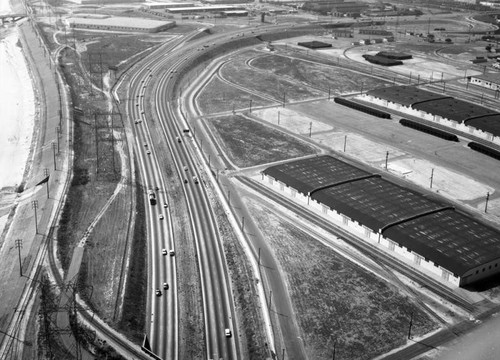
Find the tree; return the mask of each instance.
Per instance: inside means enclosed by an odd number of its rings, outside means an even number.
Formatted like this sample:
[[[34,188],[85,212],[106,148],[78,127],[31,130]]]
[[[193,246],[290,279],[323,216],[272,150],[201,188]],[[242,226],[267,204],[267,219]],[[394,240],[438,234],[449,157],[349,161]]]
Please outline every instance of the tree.
[[[446,38],[445,41],[446,43],[451,44],[452,42],[452,40],[450,38]]]

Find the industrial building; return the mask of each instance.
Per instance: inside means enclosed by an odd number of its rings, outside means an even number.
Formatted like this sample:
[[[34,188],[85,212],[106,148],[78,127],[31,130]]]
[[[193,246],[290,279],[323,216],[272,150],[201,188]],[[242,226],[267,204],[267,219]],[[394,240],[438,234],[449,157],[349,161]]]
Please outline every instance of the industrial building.
[[[215,5],[213,6],[203,6],[193,7],[171,8],[167,8],[166,11],[172,14],[185,14],[210,13],[220,13],[224,11],[243,11],[246,9],[242,6],[228,5]]]
[[[172,8],[186,7],[190,7],[194,6],[194,3],[180,2],[164,2],[159,1],[155,2],[151,2],[147,3],[142,7],[149,10],[154,10]]]
[[[137,18],[104,16],[98,17],[91,15],[86,16],[80,15],[80,16],[67,19],[69,26],[76,29],[98,30],[127,32],[141,32],[154,33],[166,30],[175,27],[175,21],[163,21]]]
[[[473,76],[470,76],[469,79],[470,83],[476,85],[491,89],[498,91],[500,91],[500,73],[486,73],[484,74],[477,75]]]
[[[391,86],[393,87],[379,88],[369,91],[361,96],[360,99],[400,112],[458,130],[463,132],[491,142],[500,146],[500,113],[496,111],[468,102],[456,99],[452,97],[423,90],[415,86]]]
[[[500,231],[479,222],[439,200],[433,199],[384,179],[378,174],[371,173],[334,157],[325,155],[296,160],[267,168],[262,173],[262,181],[268,186],[313,209],[337,225],[358,236],[360,240],[369,243],[390,255],[395,257],[425,274],[438,278],[450,286],[465,286],[500,273]]]

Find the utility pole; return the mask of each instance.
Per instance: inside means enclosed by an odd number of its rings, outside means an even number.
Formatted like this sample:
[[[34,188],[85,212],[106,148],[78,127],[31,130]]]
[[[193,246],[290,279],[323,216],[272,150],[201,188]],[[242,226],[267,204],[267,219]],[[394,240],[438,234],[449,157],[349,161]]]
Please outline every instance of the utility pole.
[[[312,133],[312,121],[310,123],[309,132],[309,136],[311,139]]]
[[[278,109],[278,125],[280,125],[280,112]]]
[[[408,339],[411,339],[411,330],[413,322],[413,313],[412,311],[410,318],[410,320],[408,332]]]
[[[261,254],[260,256],[261,250],[260,246],[258,249],[258,266],[260,266],[260,260]]]
[[[389,151],[386,151],[385,167],[386,172],[387,171],[388,165],[388,163]]]
[[[60,141],[59,136],[60,132],[60,128],[58,125],[56,128],[57,145],[57,154],[61,153],[60,152]]]
[[[269,300],[268,309],[269,310],[271,306],[272,296],[272,290],[270,290],[270,296]]]
[[[430,183],[430,187],[432,190],[433,184],[433,179],[434,169],[433,167],[431,171]]]
[[[53,155],[54,169],[55,170],[57,170],[56,163],[56,146],[55,142],[52,142]]]
[[[45,168],[44,171],[44,175],[47,179],[46,184],[47,200],[49,197],[49,181],[48,176],[49,178],[49,172],[48,168]]]
[[[32,203],[32,207],[34,210],[35,218],[35,224],[36,234],[38,234],[37,216],[38,201],[39,200],[33,200]]]
[[[283,108],[285,108],[286,98],[286,92],[283,92]]]
[[[95,136],[96,154],[96,178],[98,177],[99,167],[99,160],[98,141],[98,130],[97,115],[98,114],[94,113],[95,127]]]
[[[346,150],[346,145],[347,139],[347,135],[345,135],[344,140],[344,144],[343,151],[345,154]]]
[[[22,277],[23,276],[22,271],[21,251],[22,245],[22,239],[16,239],[15,242],[15,246],[18,250],[19,265],[20,277]]]
[[[252,99],[250,99],[249,110],[250,114],[252,111]]]
[[[242,215],[242,219],[241,226],[242,231],[244,231],[245,219]]]
[[[485,208],[484,212],[487,213],[488,202],[489,200],[490,194],[491,193],[487,192],[485,206]]]

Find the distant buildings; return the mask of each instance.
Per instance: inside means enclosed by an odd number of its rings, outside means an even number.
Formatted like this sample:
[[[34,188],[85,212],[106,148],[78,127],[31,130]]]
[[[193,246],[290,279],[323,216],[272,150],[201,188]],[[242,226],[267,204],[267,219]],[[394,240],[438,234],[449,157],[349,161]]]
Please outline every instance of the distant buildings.
[[[113,17],[105,15],[98,16],[90,14],[88,15],[80,15],[77,17],[67,19],[69,26],[76,29],[106,30],[109,31],[132,32],[140,32],[153,33],[163,31],[171,28],[176,25],[175,21],[163,21],[137,18],[121,17]]]
[[[367,4],[359,2],[345,2],[342,0],[314,0],[303,3],[302,10],[309,11],[321,12],[325,13],[328,12],[336,16],[340,16],[346,14],[352,14],[354,13],[359,14],[368,8]]]

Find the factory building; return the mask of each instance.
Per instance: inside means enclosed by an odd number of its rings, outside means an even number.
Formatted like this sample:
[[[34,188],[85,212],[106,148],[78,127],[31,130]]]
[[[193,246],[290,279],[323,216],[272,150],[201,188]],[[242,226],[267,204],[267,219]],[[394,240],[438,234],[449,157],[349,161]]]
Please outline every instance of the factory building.
[[[500,113],[496,111],[471,103],[448,96],[427,91],[414,86],[391,86],[393,87],[380,88],[369,91],[359,99],[366,101],[400,112],[441,125],[446,126],[491,142],[500,146]]]
[[[167,8],[166,11],[172,14],[187,14],[208,13],[220,13],[224,11],[243,11],[246,9],[242,6],[228,5],[215,5],[213,6],[202,6],[194,7],[172,8]]]
[[[301,159],[270,167],[263,171],[261,179],[264,184],[286,195],[295,201],[313,209],[330,221],[357,236],[360,241],[364,241],[405,263],[416,270],[441,281],[451,287],[465,286],[500,273],[500,231],[477,221],[438,199],[432,199],[419,193],[384,179],[378,174],[371,173],[334,157],[325,155]]]

